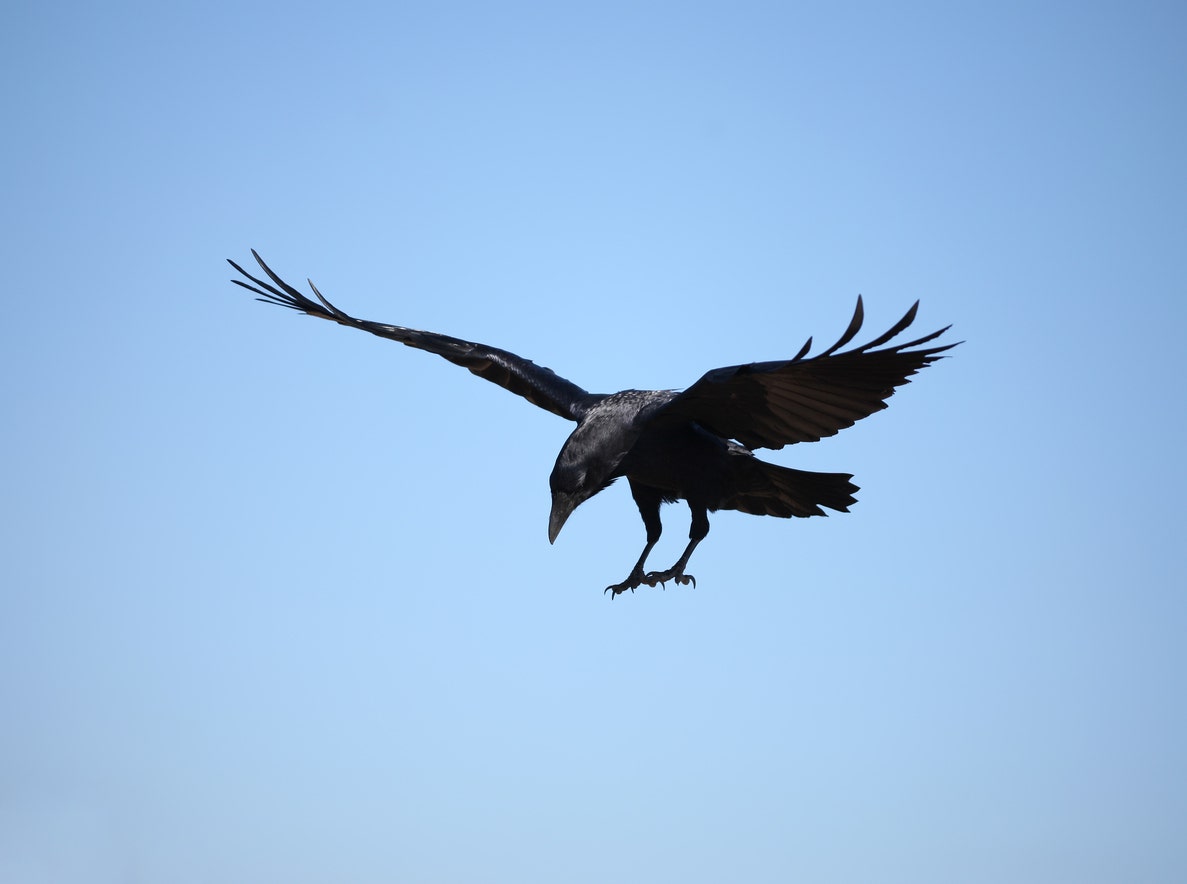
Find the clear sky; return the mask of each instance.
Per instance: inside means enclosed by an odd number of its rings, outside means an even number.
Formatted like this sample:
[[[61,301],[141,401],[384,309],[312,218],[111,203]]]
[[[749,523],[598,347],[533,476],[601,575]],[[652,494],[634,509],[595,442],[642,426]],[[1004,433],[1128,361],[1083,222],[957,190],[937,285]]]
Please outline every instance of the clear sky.
[[[1180,882],[1187,879],[1187,600],[1181,563],[1185,488],[1182,342],[1187,321],[1187,8],[1180,3],[738,3],[8,4],[1,25],[4,309],[0,330],[3,490],[0,514],[0,882],[912,882]],[[791,356],[809,334],[831,343],[863,294],[870,339],[921,298],[920,332],[951,324],[964,345],[896,395],[888,409],[830,440],[767,454],[782,465],[853,473],[862,489],[852,514],[794,522],[721,512],[690,566],[699,586],[603,597],[636,560],[644,530],[624,485],[579,508],[554,546],[547,544],[548,471],[571,425],[435,357],[257,303],[227,280],[253,246],[294,282],[310,277],[343,308],[364,317],[450,333],[519,352],[596,391],[687,386],[712,367]],[[687,509],[669,506],[654,565],[670,564],[686,540]]]

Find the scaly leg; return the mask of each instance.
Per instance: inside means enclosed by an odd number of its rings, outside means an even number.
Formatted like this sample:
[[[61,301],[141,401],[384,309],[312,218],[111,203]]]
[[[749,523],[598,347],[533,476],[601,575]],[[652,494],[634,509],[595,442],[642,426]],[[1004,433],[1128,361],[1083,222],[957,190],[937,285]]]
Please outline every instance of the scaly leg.
[[[706,507],[689,502],[692,515],[692,521],[690,529],[690,542],[676,563],[669,569],[659,572],[650,572],[644,576],[643,582],[650,586],[663,585],[670,579],[681,585],[691,584],[695,589],[696,583],[695,578],[684,571],[693,551],[709,532],[709,524]]]
[[[608,586],[604,592],[613,592],[612,598],[628,589],[632,591],[646,581],[647,576],[644,571],[646,559],[662,533],[662,524],[660,518],[661,495],[653,489],[630,482],[631,490],[645,525],[647,541],[641,555],[625,581]]]

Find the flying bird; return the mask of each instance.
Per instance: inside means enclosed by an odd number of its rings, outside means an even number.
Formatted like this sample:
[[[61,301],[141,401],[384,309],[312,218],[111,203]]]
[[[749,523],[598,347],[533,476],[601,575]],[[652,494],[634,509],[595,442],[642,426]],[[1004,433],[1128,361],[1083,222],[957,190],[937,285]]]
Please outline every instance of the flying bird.
[[[228,258],[228,263],[245,278],[232,281],[257,295],[259,300],[364,331],[440,356],[577,425],[560,450],[550,477],[551,503],[547,537],[553,543],[575,508],[625,476],[646,529],[646,544],[626,579],[605,588],[614,596],[642,585],[696,584],[686,569],[693,551],[710,531],[708,513],[724,509],[783,518],[825,516],[824,508],[845,513],[856,500],[852,474],[802,471],[765,462],[753,455],[754,448],[774,449],[828,437],[883,408],[894,390],[957,344],[927,347],[951,326],[905,343],[888,344],[914,322],[919,301],[889,330],[864,346],[842,351],[863,326],[863,304],[859,295],[851,322],[836,344],[811,357],[812,338],[790,359],[712,369],[686,390],[629,390],[608,394],[592,393],[529,360],[502,349],[431,332],[359,319],[336,308],[308,281],[316,302],[283,280],[252,250],[253,256],[270,282],[252,275]],[[692,514],[689,542],[677,561],[664,571],[646,571],[647,558],[661,535],[660,505],[685,500]]]

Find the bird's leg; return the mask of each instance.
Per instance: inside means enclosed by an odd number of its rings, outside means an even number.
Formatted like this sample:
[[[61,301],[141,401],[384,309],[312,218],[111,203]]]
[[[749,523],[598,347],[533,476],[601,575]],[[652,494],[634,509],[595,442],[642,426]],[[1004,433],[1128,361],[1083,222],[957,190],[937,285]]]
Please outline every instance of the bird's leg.
[[[709,524],[706,507],[689,503],[692,514],[692,521],[690,531],[690,542],[676,563],[669,569],[659,572],[651,572],[645,575],[643,582],[650,586],[663,585],[669,580],[673,580],[678,584],[696,586],[695,578],[684,571],[693,551],[709,532]]]
[[[659,513],[662,500],[660,495],[645,486],[638,485],[631,483],[632,494],[637,504],[646,529],[647,542],[637,562],[624,582],[608,586],[604,592],[613,592],[612,598],[628,589],[632,591],[646,581],[644,567],[647,557],[663,532]]]

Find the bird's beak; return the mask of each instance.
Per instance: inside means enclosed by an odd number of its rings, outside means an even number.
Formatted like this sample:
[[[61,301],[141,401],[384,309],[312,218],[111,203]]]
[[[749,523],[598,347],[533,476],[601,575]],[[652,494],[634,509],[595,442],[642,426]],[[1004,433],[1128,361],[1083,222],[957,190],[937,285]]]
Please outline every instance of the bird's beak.
[[[580,501],[575,495],[568,495],[560,493],[552,493],[552,505],[549,522],[548,535],[550,544],[554,543],[567,519]]]

